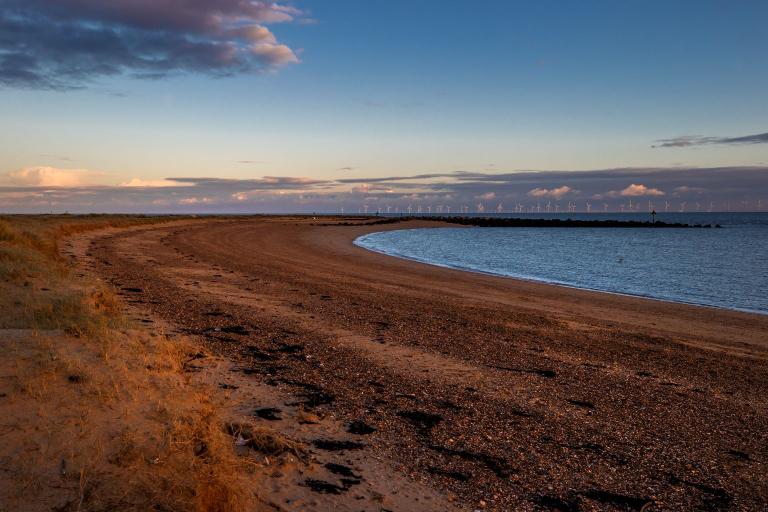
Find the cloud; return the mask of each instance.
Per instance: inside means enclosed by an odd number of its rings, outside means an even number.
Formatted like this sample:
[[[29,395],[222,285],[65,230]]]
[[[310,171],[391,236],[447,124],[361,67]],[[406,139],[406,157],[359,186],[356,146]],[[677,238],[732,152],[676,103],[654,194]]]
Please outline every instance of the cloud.
[[[102,174],[82,169],[66,169],[44,166],[39,166],[35,167],[27,167],[7,173],[7,179],[13,184],[19,186],[46,187],[74,187],[84,185]]]
[[[166,178],[166,180],[172,181],[188,187],[210,188],[231,193],[249,190],[303,190],[328,186],[334,182],[326,180],[302,177],[287,177],[265,176],[264,177],[251,179],[235,179],[200,177],[186,177]]]
[[[178,182],[170,180],[165,179],[157,180],[145,180],[138,178],[134,178],[126,182],[121,183],[119,186],[124,187],[170,187],[181,186],[182,184]]]
[[[736,137],[714,137],[692,136],[683,136],[667,139],[661,139],[656,141],[658,144],[651,146],[657,148],[685,147],[708,145],[732,145],[755,144],[768,143],[768,132],[758,134]]]
[[[538,187],[531,190],[527,193],[528,196],[536,198],[550,198],[559,199],[567,194],[575,191],[570,187],[564,185],[559,187],[551,189],[542,188]]]
[[[488,173],[472,171],[435,173],[369,178],[322,179],[290,176],[267,176],[249,179],[231,179],[207,177],[168,177],[164,180],[144,180],[136,178],[118,185],[95,184],[104,174],[74,169],[37,170],[49,168],[29,167],[0,177],[0,213],[31,213],[45,211],[155,213],[253,213],[338,212],[342,206],[349,213],[367,205],[371,211],[389,206],[405,211],[408,206],[425,208],[450,207],[453,213],[466,206],[474,211],[479,201],[488,204],[522,205],[528,209],[537,207],[542,199],[566,197],[582,211],[587,201],[598,199],[616,209],[629,197],[663,197],[672,203],[695,202],[725,209],[727,203],[746,209],[758,209],[758,200],[768,206],[768,166],[687,168],[682,167],[605,169],[592,171],[574,170],[527,171]],[[479,197],[491,193],[495,196],[493,200],[484,200]]]
[[[68,156],[63,155],[43,154],[38,155],[45,158],[47,158],[56,159],[62,161],[74,162],[78,160],[76,160]]]
[[[477,195],[477,199],[486,200],[492,200],[496,198],[496,194],[493,192],[487,192],[478,196]]]
[[[293,7],[266,1],[240,0],[5,0],[0,11],[0,86],[26,88],[63,90],[82,88],[99,78],[126,74],[137,78],[160,78],[177,73],[200,73],[217,76],[269,71],[300,61],[292,48],[277,41],[275,35],[264,25],[302,20],[303,12]]]
[[[394,193],[394,188],[390,185],[384,185],[376,183],[372,184],[364,183],[354,187],[350,191],[354,194],[362,195],[366,195],[372,193],[380,193],[389,194]]]
[[[686,194],[701,194],[707,191],[707,189],[700,187],[693,187],[685,185],[674,188],[673,193],[674,196],[678,196]]]
[[[287,46],[282,44],[264,43],[258,43],[253,46],[251,50],[253,54],[257,56],[260,61],[273,68],[280,67],[290,63],[298,63],[299,60],[294,51]]]
[[[213,202],[211,198],[207,197],[190,197],[184,198],[179,200],[178,203],[182,205],[186,205],[207,204]]]
[[[665,194],[663,191],[656,188],[650,188],[642,184],[631,184],[625,188],[617,191],[615,190],[607,192],[604,196],[613,198],[618,197],[628,197],[651,196],[664,196]]]

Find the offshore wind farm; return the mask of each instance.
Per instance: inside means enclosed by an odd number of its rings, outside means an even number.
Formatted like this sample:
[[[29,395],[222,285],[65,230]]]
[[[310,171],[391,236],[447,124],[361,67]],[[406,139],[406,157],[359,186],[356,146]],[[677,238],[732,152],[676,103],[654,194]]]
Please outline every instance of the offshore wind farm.
[[[425,204],[417,203],[371,204],[361,204],[357,209],[357,214],[375,213],[381,215],[450,215],[452,210],[457,215],[484,214],[489,215],[528,214],[542,214],[579,213],[585,214],[602,213],[650,214],[657,211],[665,213],[688,213],[763,212],[765,202],[761,199],[734,201],[709,201],[704,197],[695,202],[681,201],[674,202],[669,200],[657,201],[652,200],[640,201],[630,199],[626,202],[610,203],[599,203],[600,208],[593,208],[593,203],[589,201],[581,203],[569,200],[562,208],[561,203],[552,201],[529,203],[517,202],[506,205],[501,201],[494,206],[481,201],[473,205],[433,203]],[[338,213],[345,214],[345,207],[341,206]],[[346,207],[346,212],[353,213],[355,209]]]

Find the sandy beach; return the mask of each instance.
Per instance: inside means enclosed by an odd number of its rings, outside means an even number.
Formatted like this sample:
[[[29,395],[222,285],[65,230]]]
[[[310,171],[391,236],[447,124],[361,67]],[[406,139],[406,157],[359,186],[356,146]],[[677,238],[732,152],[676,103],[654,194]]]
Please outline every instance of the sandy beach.
[[[269,426],[313,438],[313,452],[355,461],[363,479],[383,479],[386,471],[367,466],[364,461],[377,461],[408,484],[464,509],[515,510],[761,510],[768,502],[768,316],[633,298],[446,269],[377,254],[351,244],[364,233],[437,224],[414,222],[376,225],[374,220],[349,220],[303,217],[259,217],[230,220],[208,219],[89,235],[82,255],[91,270],[117,287],[137,318],[149,327],[162,324],[173,335],[198,337],[217,355],[233,362],[244,378],[274,391],[273,403],[253,404],[254,409],[276,409],[280,414],[257,414]],[[331,445],[293,420],[298,409],[354,427],[340,433],[350,445]]]

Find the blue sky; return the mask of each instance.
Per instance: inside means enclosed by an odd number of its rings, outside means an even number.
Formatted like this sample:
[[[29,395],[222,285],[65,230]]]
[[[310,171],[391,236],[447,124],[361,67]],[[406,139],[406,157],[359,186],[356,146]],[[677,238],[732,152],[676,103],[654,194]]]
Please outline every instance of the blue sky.
[[[738,167],[768,166],[768,144],[760,137],[745,143],[721,142],[768,132],[768,40],[765,36],[768,3],[761,1],[585,2],[298,0],[277,11],[242,9],[236,0],[207,1],[210,13],[227,12],[268,30],[261,55],[225,69],[229,77],[213,77],[224,65],[206,55],[185,56],[161,69],[136,66],[135,60],[87,46],[89,40],[52,39],[30,51],[41,77],[33,83],[15,67],[0,65],[0,171],[8,186],[115,186],[132,181],[156,184],[167,177],[210,177],[251,180],[266,176],[327,180],[458,172],[506,173],[524,170],[599,170],[623,168]],[[161,0],[142,10],[147,0],[117,0],[115,10],[81,7],[98,1],[6,0],[0,2],[0,58],[16,51],[10,21],[22,24],[21,35],[55,26],[102,26],[120,33],[124,43],[144,45],[161,30],[191,40],[209,39],[220,45],[233,37],[188,23]],[[120,62],[109,74],[82,66],[86,62]],[[681,137],[709,137],[663,147],[656,141]],[[152,45],[151,52],[164,53],[168,48]],[[65,48],[54,55],[47,43]],[[152,79],[133,77],[151,71]],[[71,67],[57,66],[71,58]]]

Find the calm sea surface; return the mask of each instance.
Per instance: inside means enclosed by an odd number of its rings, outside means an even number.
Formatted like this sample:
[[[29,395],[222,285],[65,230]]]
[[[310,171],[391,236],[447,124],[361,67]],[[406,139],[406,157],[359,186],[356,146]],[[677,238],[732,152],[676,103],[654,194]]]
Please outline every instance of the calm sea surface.
[[[443,228],[401,230],[369,234],[357,239],[356,245],[378,252],[441,266],[589,289],[768,314],[768,213],[670,213],[658,215],[663,221],[722,225],[721,229],[572,228]],[[637,219],[647,220],[648,214],[563,214],[557,215],[505,215],[503,216],[536,218]]]

